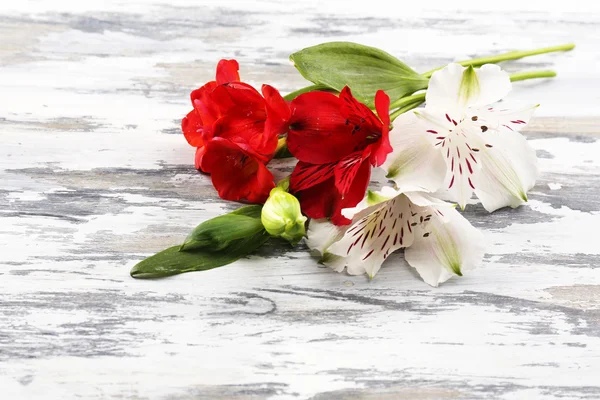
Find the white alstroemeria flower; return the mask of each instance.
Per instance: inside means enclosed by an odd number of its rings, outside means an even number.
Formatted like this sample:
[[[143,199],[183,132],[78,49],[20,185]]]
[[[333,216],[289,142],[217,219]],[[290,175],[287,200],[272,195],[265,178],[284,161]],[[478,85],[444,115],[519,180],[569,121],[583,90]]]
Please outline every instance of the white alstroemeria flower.
[[[387,176],[399,185],[417,185],[429,191],[441,190],[440,195],[444,198],[458,203],[463,209],[474,192],[489,212],[505,206],[516,207],[527,201],[527,191],[533,187],[538,173],[536,153],[517,130],[526,125],[538,105],[511,110],[502,105],[498,107],[490,105],[504,98],[512,87],[509,75],[495,65],[484,65],[480,69],[466,68],[458,64],[451,64],[432,75],[426,95],[426,108],[402,114],[394,123],[395,128],[390,134],[390,141],[394,149],[382,167],[388,172]]]
[[[353,220],[349,226],[338,227],[325,220],[314,220],[310,222],[307,242],[309,247],[322,255],[322,262],[338,272],[343,271],[346,267],[348,273],[354,275],[366,273],[369,277],[373,278],[387,257],[397,249],[405,248],[405,259],[420,275],[426,283],[435,286],[464,271],[474,269],[481,261],[484,254],[482,234],[457,212],[454,205],[435,198],[428,193],[417,191],[400,191],[387,187],[380,192],[369,192],[365,199],[355,208],[342,210],[343,215]]]

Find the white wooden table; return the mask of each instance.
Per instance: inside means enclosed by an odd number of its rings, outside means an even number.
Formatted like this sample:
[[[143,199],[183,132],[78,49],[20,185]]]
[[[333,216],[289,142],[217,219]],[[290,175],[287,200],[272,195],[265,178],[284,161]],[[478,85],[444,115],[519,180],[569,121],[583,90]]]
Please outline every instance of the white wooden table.
[[[568,2],[546,11],[529,2],[494,4],[471,1],[459,12],[451,2],[433,2],[421,9],[321,1],[199,2],[122,0],[97,2],[7,1],[0,5],[0,394],[2,399],[483,399],[600,399],[600,200],[599,13]],[[373,281],[320,268],[302,246],[294,251],[270,248],[227,267],[159,280],[133,280],[128,270],[143,257],[180,242],[195,224],[235,207],[219,199],[207,178],[193,169],[193,151],[180,134],[179,121],[189,109],[189,91],[212,79],[218,58],[237,58],[243,78],[253,84],[270,83],[285,93],[306,84],[288,61],[289,53],[310,45],[333,40],[349,40],[384,48],[420,71],[472,56],[573,42],[579,45],[574,52],[541,56],[504,64],[506,70],[556,69],[557,79],[516,83],[512,99],[543,104],[526,133],[537,150],[543,173],[526,206],[489,215],[479,206],[469,207],[466,216],[485,233],[488,244],[484,266],[460,279],[454,279],[436,289],[424,284],[399,256],[392,257]]]

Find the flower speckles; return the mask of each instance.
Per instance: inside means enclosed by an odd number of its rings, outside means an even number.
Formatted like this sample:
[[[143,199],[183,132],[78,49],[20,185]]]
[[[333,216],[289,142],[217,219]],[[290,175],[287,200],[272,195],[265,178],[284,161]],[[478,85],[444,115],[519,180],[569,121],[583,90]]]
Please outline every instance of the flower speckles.
[[[518,109],[497,109],[489,105],[502,99],[511,89],[510,77],[496,65],[484,65],[481,69],[466,68],[456,64],[452,64],[433,74],[426,97],[426,107],[421,110],[401,115],[395,122],[390,138],[394,151],[384,166],[388,171],[388,176],[400,185],[415,181],[415,173],[423,175],[418,165],[432,165],[424,183],[419,184],[425,189],[445,191],[442,196],[458,203],[463,209],[474,192],[489,212],[505,206],[515,207],[526,201],[526,192],[534,185],[537,174],[537,162],[535,153],[518,130],[526,124],[537,106],[531,106]],[[419,137],[424,137],[436,151],[426,151],[424,141]]]
[[[454,209],[453,205],[439,200],[424,192],[401,191],[386,187],[380,192],[370,192],[365,199],[356,208],[344,210],[343,214],[352,220],[350,227],[335,227],[325,220],[313,220],[309,226],[308,243],[309,247],[319,250],[323,257],[322,262],[339,272],[345,270],[354,275],[365,273],[372,279],[378,271],[383,263],[396,249],[405,248],[405,258],[410,265],[415,268],[428,284],[435,286],[455,275],[462,275],[462,271],[473,269],[480,263],[483,256],[483,239],[481,233],[473,227]],[[331,243],[323,246],[322,242]]]

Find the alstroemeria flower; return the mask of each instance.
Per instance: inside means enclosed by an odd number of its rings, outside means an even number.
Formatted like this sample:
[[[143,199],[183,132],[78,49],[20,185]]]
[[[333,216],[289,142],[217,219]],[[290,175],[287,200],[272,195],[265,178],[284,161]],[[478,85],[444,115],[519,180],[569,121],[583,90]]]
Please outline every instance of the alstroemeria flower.
[[[483,258],[483,235],[457,212],[453,204],[447,203],[433,197],[429,193],[418,191],[401,191],[386,187],[381,192],[369,192],[365,199],[355,208],[343,210],[345,216],[352,219],[351,225],[342,227],[336,226],[325,220],[314,220],[310,222],[307,242],[309,247],[320,252],[323,263],[340,273],[345,267],[350,275],[366,274],[372,279],[378,271],[383,263],[396,249],[405,248],[405,259],[420,275],[426,283],[436,286],[455,275],[462,276],[463,272],[475,268]]]
[[[401,115],[395,122],[390,139],[394,150],[383,167],[388,173],[388,177],[400,185],[416,185],[428,190],[444,189],[443,197],[458,203],[463,209],[474,192],[489,212],[505,206],[517,207],[527,200],[527,191],[534,186],[537,173],[537,161],[535,152],[517,130],[525,126],[537,106],[509,109],[503,105],[491,105],[506,96],[512,87],[508,74],[495,65],[484,65],[480,69],[466,68],[456,64],[452,64],[434,73],[430,81],[426,96],[426,108]]]
[[[217,66],[216,81],[211,81],[191,93],[192,104],[194,108],[182,121],[182,128],[185,137],[190,145],[197,147],[195,162],[196,168],[211,175],[213,184],[223,199],[240,201],[264,202],[274,186],[273,175],[265,166],[272,158],[276,149],[279,135],[286,132],[290,113],[289,106],[276,89],[268,85],[263,85],[262,94],[248,84],[239,81],[238,64],[235,60],[221,60]]]
[[[304,213],[311,218],[321,218],[330,217],[335,225],[349,224],[350,220],[341,215],[341,209],[353,207],[362,200],[370,180],[371,166],[381,166],[392,149],[388,141],[389,125],[389,97],[382,91],[376,92],[375,105],[379,118],[367,107],[353,97],[349,88],[345,87],[338,96],[324,92],[312,92],[300,95],[292,101],[291,107],[292,111],[287,141],[289,150],[299,161],[291,176],[290,189],[299,199]]]

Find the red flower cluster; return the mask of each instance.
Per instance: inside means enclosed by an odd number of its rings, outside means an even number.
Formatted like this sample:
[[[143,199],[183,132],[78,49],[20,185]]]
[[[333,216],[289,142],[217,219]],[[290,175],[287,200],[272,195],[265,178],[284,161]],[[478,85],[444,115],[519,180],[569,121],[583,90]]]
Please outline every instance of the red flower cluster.
[[[182,121],[182,129],[185,137],[190,145],[197,147],[195,161],[196,168],[211,175],[213,184],[222,199],[238,201],[243,200],[256,203],[264,203],[274,185],[272,173],[266,168],[266,164],[272,159],[278,143],[278,136],[286,131],[290,113],[289,106],[276,89],[268,85],[263,85],[261,94],[251,86],[240,81],[237,60],[222,60],[217,64],[216,81],[211,81],[191,93],[192,109]]]
[[[389,140],[389,98],[382,90],[376,93],[375,106],[380,119],[367,107],[353,97],[349,88],[345,87],[339,96],[324,92],[312,92],[300,95],[291,104],[292,113],[288,135],[288,149],[299,161],[291,176],[289,189],[299,197],[303,213],[312,218],[331,217],[332,222],[337,225],[344,225],[352,222],[340,214],[342,209],[356,206],[363,198],[369,183],[371,166],[381,166],[392,149]]]
[[[343,225],[351,222],[340,214],[342,209],[353,207],[362,200],[369,183],[371,166],[380,166],[392,150],[389,141],[389,97],[382,91],[377,91],[375,105],[379,118],[367,107],[353,97],[349,88],[345,87],[339,96],[325,92],[313,92],[302,94],[288,104],[274,87],[262,85],[262,95],[248,84],[239,81],[238,64],[235,60],[221,60],[217,66],[216,81],[211,81],[190,94],[194,109],[181,121],[184,135],[190,145],[197,147],[195,162],[196,168],[211,175],[213,184],[223,199],[264,203],[274,185],[272,173],[265,167],[276,151],[279,135],[288,132],[288,149],[299,161],[290,177],[290,191],[298,197],[304,214],[312,218],[330,217],[334,224]]]

